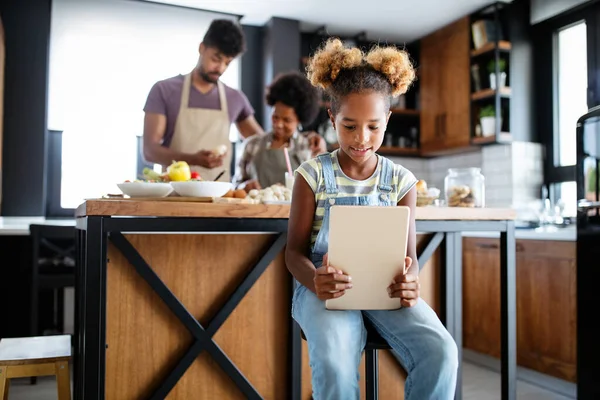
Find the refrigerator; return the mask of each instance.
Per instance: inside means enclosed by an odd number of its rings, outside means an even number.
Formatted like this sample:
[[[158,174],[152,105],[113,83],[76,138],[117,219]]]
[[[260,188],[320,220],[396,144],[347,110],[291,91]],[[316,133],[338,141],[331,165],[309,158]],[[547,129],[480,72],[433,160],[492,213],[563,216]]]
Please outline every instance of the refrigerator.
[[[577,157],[576,170],[577,192],[577,271],[576,275],[577,283],[577,387],[578,399],[600,399],[600,325],[598,325],[600,318],[600,195],[599,175],[600,155],[600,106],[591,109],[577,121]]]

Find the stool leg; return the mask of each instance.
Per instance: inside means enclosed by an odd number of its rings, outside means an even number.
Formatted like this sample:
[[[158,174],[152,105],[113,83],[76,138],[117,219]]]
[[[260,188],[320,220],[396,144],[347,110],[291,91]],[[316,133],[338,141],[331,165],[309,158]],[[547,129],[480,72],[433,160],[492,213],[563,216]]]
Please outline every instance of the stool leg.
[[[378,400],[378,357],[376,349],[369,349],[365,351],[366,355],[366,400]]]
[[[7,368],[6,366],[2,366],[1,368],[0,366],[0,395],[2,396],[2,400],[7,400],[8,398],[9,383],[10,383],[9,379],[7,377]]]
[[[69,365],[68,361],[57,361],[56,364],[56,372],[58,395],[58,400],[71,400],[71,391],[70,380]]]

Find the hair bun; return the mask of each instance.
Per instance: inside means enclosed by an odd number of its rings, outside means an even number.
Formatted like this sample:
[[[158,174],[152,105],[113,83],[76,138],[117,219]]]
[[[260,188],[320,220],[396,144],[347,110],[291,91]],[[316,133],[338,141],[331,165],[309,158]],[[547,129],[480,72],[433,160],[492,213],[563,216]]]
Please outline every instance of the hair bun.
[[[310,61],[307,67],[307,76],[313,85],[326,89],[330,87],[336,79],[342,69],[350,69],[361,65],[364,58],[364,54],[359,48],[346,48],[340,39],[335,38],[327,40],[324,46],[316,52]]]
[[[415,72],[407,52],[390,46],[388,47],[377,47],[373,49],[366,55],[365,60],[373,68],[386,76],[392,87],[392,95],[397,96],[406,93],[410,85],[415,80]]]

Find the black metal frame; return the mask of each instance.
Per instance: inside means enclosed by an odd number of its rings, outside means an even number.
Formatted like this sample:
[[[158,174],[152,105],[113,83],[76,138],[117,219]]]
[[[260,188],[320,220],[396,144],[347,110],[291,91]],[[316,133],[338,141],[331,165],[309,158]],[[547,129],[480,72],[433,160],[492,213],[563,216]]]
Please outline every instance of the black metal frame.
[[[557,127],[558,117],[556,113],[557,107],[558,90],[556,81],[557,59],[555,35],[558,30],[580,21],[585,21],[588,28],[587,41],[588,67],[588,109],[600,105],[600,81],[597,77],[600,70],[600,44],[597,39],[600,28],[600,2],[592,0],[565,12],[533,26],[534,40],[534,60],[536,73],[534,83],[536,98],[537,119],[536,124],[542,143],[546,145],[546,151],[544,163],[544,182],[548,189],[552,186],[556,186],[551,196],[557,198],[561,195],[556,184],[576,180],[574,165],[568,166],[562,166],[556,165],[559,147]]]
[[[153,217],[119,218],[114,217],[88,216],[77,220],[78,266],[77,270],[76,335],[74,399],[104,399],[105,360],[106,282],[107,245],[109,240],[117,247],[196,339],[182,359],[155,391],[151,399],[164,398],[198,355],[204,350],[208,352],[248,398],[262,398],[216,344],[212,340],[213,335],[260,276],[264,270],[285,245],[288,219],[233,218]],[[205,328],[190,314],[125,238],[122,233],[158,232],[189,232],[272,233],[277,237],[267,251]],[[501,351],[502,399],[516,399],[516,292],[515,271],[516,249],[513,221],[430,221],[420,220],[416,222],[418,234],[433,233],[419,257],[419,262],[422,267],[443,242],[442,297],[442,320],[459,347],[459,359],[462,359],[462,231],[495,231],[501,234],[501,327],[502,347]],[[290,392],[288,398],[295,400],[301,398],[302,343],[300,327],[290,316]],[[459,369],[455,399],[462,398],[462,373]]]

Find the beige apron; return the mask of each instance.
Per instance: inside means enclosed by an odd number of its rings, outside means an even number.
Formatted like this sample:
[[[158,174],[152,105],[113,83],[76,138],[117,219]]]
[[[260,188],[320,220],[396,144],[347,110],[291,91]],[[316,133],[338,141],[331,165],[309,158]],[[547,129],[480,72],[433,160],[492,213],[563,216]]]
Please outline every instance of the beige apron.
[[[201,150],[212,150],[221,145],[227,145],[227,154],[223,157],[223,166],[210,169],[199,166],[190,166],[193,171],[197,171],[204,180],[212,180],[225,169],[226,173],[218,180],[223,181],[231,181],[230,169],[232,153],[232,147],[229,137],[231,123],[229,119],[225,88],[219,80],[217,84],[221,109],[219,110],[198,108],[189,108],[189,101],[191,82],[191,74],[187,74],[184,79],[179,113],[175,125],[174,135],[170,147],[174,150],[187,153],[195,153]]]
[[[268,135],[262,138],[261,148],[253,159],[252,173],[251,174],[260,184],[263,189],[278,183],[285,185],[285,172],[287,172],[287,165],[283,148],[274,149],[270,148]],[[297,149],[299,148],[297,139],[292,138],[293,144],[293,148],[289,150],[290,162],[292,171],[295,171],[303,161],[302,158],[306,158],[298,154]]]

